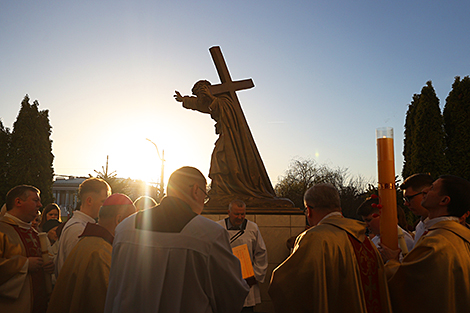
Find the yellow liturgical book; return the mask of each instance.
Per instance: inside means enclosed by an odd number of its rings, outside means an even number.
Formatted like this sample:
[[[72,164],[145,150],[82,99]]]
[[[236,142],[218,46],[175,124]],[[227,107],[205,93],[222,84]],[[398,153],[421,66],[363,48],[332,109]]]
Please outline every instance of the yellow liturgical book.
[[[252,265],[250,255],[248,249],[247,244],[242,244],[244,245],[237,246],[232,248],[232,251],[235,256],[240,260],[241,266],[242,275],[243,279],[249,278],[254,276],[253,266]]]

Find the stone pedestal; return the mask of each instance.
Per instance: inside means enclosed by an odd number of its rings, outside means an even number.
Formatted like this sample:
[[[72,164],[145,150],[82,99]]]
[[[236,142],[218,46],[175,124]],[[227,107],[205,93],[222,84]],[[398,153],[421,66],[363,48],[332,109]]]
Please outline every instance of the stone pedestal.
[[[268,258],[269,263],[267,272],[264,283],[260,284],[262,303],[256,306],[255,312],[274,312],[271,300],[268,294],[268,288],[271,277],[272,271],[289,256],[289,251],[286,245],[286,241],[293,236],[297,236],[305,230],[306,220],[304,213],[298,208],[279,209],[273,208],[248,208],[246,218],[251,221],[255,222],[258,226],[267,248]],[[217,221],[227,217],[227,208],[217,208],[217,210],[204,210],[202,215],[212,220]]]

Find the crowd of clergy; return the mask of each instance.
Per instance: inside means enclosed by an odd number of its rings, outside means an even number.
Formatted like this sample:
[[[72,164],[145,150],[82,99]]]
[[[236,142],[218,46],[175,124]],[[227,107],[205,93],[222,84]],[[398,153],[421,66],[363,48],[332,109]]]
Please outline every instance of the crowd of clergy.
[[[124,194],[112,194],[110,186],[100,178],[89,178],[78,187],[79,208],[67,222],[62,222],[59,207],[54,204],[47,205],[40,213],[41,203],[40,192],[35,186],[19,185],[9,191],[0,216],[0,312],[24,313],[83,312],[178,312],[225,313],[254,312],[261,299],[259,284],[264,282],[268,264],[267,250],[257,224],[246,219],[246,204],[237,198],[229,204],[227,219],[215,222],[200,215],[208,198],[206,178],[197,168],[183,166],[169,177],[166,197],[158,204],[151,198],[143,196],[134,202]],[[268,290],[275,312],[361,312],[365,313],[410,312],[470,312],[470,230],[465,220],[470,214],[470,182],[457,176],[445,175],[435,180],[428,174],[414,174],[400,185],[405,205],[420,219],[413,232],[397,225],[398,249],[389,248],[381,241],[380,220],[382,211],[379,197],[374,195],[364,201],[356,211],[363,221],[343,217],[338,190],[331,184],[316,184],[306,191],[304,200],[307,228],[295,240],[291,253],[272,273]],[[245,268],[243,258],[235,256],[235,249],[242,247],[248,250],[251,272]]]

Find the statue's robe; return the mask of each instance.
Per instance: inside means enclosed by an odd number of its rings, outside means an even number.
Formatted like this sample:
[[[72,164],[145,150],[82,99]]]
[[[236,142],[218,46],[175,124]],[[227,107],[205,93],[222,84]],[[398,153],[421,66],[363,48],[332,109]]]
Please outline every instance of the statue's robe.
[[[89,313],[100,313],[104,312],[111,262],[113,236],[105,229],[97,224],[87,223],[80,240],[72,250],[66,259],[58,278],[52,294],[47,313],[61,312],[78,313],[86,312]]]
[[[42,268],[32,274],[28,270],[28,257],[42,257],[41,249],[37,231],[30,227],[27,229],[19,226],[20,224],[8,214],[0,218],[0,312],[30,313],[31,312],[46,312],[48,297],[46,290],[45,275]]]
[[[390,304],[383,262],[376,248],[365,235],[365,223],[335,215],[326,217],[317,225],[302,233],[297,239],[294,251],[273,273],[269,290],[269,294],[273,302],[276,312],[327,312],[331,313],[358,312],[391,312]]]
[[[268,199],[275,199],[275,193],[257,148],[246,120],[240,107],[235,105],[230,97],[226,95],[219,95],[209,104],[203,103],[196,98],[187,96],[183,98],[183,106],[186,108],[196,110],[203,113],[209,113],[213,119],[217,122],[215,126],[216,132],[219,136],[212,155],[209,176],[212,180],[210,194],[211,198],[226,198],[232,200],[237,197],[249,203],[251,199],[261,198]]]
[[[391,260],[386,264],[386,272],[389,279],[389,289],[394,312],[404,313],[409,312],[444,312],[448,313],[461,312],[468,312],[470,307],[470,229],[454,221],[441,221],[430,227],[428,233],[423,235],[413,250],[406,255],[401,264],[397,261]]]

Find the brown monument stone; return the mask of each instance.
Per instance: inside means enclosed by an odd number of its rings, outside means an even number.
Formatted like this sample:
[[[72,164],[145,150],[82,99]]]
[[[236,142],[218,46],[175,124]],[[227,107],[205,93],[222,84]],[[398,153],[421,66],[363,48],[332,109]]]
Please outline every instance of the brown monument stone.
[[[246,203],[248,213],[251,208],[267,209],[282,208],[292,208],[293,204],[290,200],[276,197],[275,193],[243,112],[237,96],[236,91],[254,87],[252,79],[232,81],[227,67],[219,47],[215,46],[209,49],[222,84],[213,85],[205,80],[198,81],[192,89],[193,96],[183,96],[176,90],[174,97],[178,102],[182,102],[184,108],[190,109],[209,114],[216,121],[215,130],[219,137],[216,142],[212,155],[209,176],[212,181],[209,193],[210,199],[206,206],[205,211],[221,211],[226,212],[228,205],[233,199],[238,198]]]

